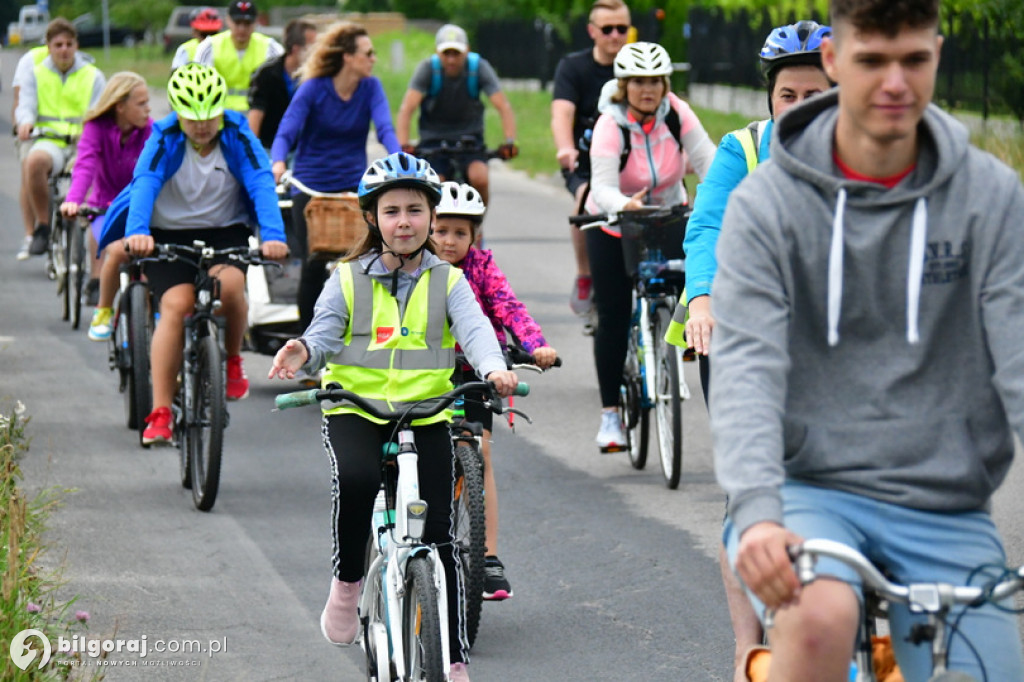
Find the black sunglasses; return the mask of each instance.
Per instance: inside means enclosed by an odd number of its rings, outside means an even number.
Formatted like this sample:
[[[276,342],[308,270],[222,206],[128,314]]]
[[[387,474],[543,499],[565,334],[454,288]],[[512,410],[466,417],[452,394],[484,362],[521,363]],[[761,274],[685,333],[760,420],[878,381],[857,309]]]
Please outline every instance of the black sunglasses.
[[[620,35],[626,35],[630,27],[629,25],[608,25],[596,27],[605,35],[610,35],[613,31],[617,31]]]

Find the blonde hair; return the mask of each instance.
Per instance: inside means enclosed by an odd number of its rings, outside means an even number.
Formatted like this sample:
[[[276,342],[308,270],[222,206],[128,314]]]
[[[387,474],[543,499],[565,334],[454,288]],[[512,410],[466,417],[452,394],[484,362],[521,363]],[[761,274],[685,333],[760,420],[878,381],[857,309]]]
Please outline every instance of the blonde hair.
[[[317,39],[312,48],[308,57],[300,70],[299,79],[304,80],[320,77],[336,75],[344,66],[344,54],[354,54],[357,50],[357,39],[361,36],[368,36],[367,30],[361,25],[350,22],[338,22],[330,27],[321,35]]]
[[[112,114],[114,109],[118,104],[127,100],[135,88],[146,85],[144,78],[135,72],[123,71],[114,74],[108,81],[95,106],[87,112],[84,118],[86,122]]]

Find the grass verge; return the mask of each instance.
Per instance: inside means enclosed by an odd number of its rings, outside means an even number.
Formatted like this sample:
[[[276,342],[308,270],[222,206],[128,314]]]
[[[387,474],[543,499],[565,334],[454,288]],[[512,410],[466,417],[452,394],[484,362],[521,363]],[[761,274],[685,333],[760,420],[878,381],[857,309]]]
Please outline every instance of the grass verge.
[[[30,446],[25,429],[29,421],[23,404],[18,402],[12,406],[0,407],[0,648],[0,679],[12,682],[34,682],[62,680],[102,680],[103,673],[82,665],[81,654],[59,653],[57,644],[60,636],[68,640],[85,630],[89,616],[85,611],[72,611],[74,600],[62,601],[56,594],[62,583],[60,571],[43,568],[38,564],[45,551],[42,535],[49,515],[60,506],[60,498],[68,490],[51,488],[29,498],[19,486],[22,475],[18,460]],[[23,670],[9,654],[12,642],[23,630],[37,630],[45,635],[52,647],[49,661],[40,667],[44,654],[41,640],[35,636],[23,638],[24,646],[15,649],[25,657]]]

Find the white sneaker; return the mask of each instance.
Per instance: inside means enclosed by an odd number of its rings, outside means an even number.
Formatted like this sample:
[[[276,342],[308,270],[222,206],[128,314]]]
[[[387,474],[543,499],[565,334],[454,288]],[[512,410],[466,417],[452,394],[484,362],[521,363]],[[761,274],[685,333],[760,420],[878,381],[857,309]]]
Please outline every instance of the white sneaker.
[[[26,260],[30,258],[30,246],[32,242],[32,236],[26,236],[19,250],[16,255],[16,259],[20,261]]]
[[[602,452],[615,452],[626,448],[627,443],[618,411],[602,411],[601,426],[595,440]]]

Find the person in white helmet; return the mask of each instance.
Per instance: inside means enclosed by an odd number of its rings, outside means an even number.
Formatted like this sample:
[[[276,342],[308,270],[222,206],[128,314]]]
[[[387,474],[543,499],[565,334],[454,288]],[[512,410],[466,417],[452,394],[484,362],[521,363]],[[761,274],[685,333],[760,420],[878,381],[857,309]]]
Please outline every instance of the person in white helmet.
[[[717,149],[690,107],[670,91],[671,60],[666,50],[656,43],[638,42],[625,45],[614,58],[615,79],[606,84],[599,109],[602,113],[595,124],[591,146],[591,191],[585,207],[585,213],[616,212],[638,209],[646,205],[674,206],[688,203],[682,176],[695,172],[702,181]],[[621,246],[621,234],[616,226],[606,226],[585,232],[598,320],[594,338],[594,352],[602,407],[601,424],[596,440],[601,452],[619,451],[627,445],[618,411],[622,370],[626,355],[631,306],[632,279],[626,269]]]
[[[485,314],[491,322],[502,346],[506,343],[506,328],[512,332],[526,351],[530,352],[536,364],[545,369],[553,365],[558,353],[547,344],[540,327],[514,293],[505,275],[495,262],[491,251],[473,247],[486,208],[480,193],[466,183],[444,182],[432,238],[438,256],[462,270]],[[513,591],[504,571],[504,565],[498,558],[498,494],[491,460],[490,441],[493,413],[483,407],[469,395],[464,408],[467,420],[480,423],[484,429],[481,449],[484,461],[484,473],[486,542],[484,599],[497,601],[512,598]],[[465,366],[455,370],[458,375],[468,374],[464,380],[475,380],[473,367]]]

